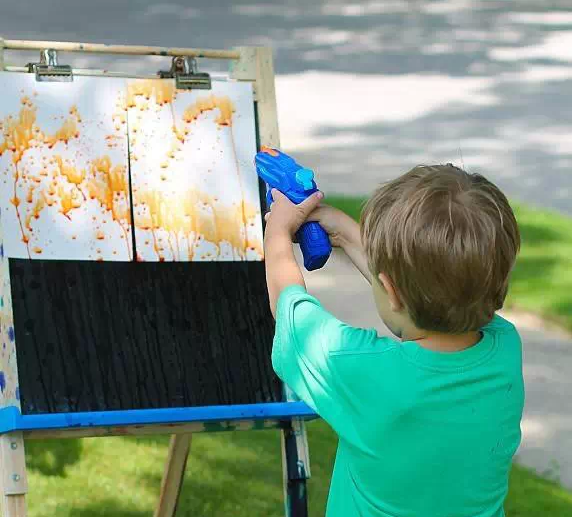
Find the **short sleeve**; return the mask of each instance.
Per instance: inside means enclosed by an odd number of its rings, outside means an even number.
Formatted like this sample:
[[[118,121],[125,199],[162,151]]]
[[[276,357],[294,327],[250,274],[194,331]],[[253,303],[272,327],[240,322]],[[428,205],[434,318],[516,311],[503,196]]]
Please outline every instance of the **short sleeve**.
[[[276,314],[276,329],[272,353],[272,363],[277,374],[292,390],[297,396],[311,407],[340,433],[343,422],[347,422],[350,415],[352,406],[351,379],[345,379],[336,368],[336,354],[373,345],[377,337],[376,331],[350,327],[337,319],[322,307],[319,301],[307,293],[303,286],[293,285],[284,289],[279,296]]]

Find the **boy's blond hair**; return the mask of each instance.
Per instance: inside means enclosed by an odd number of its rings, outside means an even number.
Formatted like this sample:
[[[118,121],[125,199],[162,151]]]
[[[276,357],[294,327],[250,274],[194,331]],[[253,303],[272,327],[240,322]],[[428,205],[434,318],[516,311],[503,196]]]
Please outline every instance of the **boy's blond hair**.
[[[476,330],[491,320],[496,310],[502,308],[508,290],[508,278],[520,246],[520,235],[514,214],[504,194],[493,184],[478,174],[470,174],[452,164],[431,166],[418,166],[400,177],[381,186],[366,203],[361,216],[361,234],[371,272],[376,275],[383,272],[391,279],[414,324],[421,329],[455,334]]]

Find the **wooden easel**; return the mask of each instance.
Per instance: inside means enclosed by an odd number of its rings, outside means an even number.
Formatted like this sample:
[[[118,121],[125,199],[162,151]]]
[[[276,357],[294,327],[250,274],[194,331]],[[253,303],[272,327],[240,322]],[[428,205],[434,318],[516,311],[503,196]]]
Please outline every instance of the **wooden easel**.
[[[171,434],[171,440],[161,488],[159,504],[155,513],[155,517],[171,517],[175,515],[188,455],[190,450],[192,433],[207,431],[206,426],[199,422],[172,421],[121,425],[109,424],[103,421],[87,426],[57,426],[13,431],[0,435],[0,478],[4,517],[23,517],[27,516],[25,496],[28,490],[25,459],[24,439],[36,439],[157,434]],[[259,145],[279,147],[279,140],[273,66],[271,49],[264,47],[241,47],[231,50],[219,50],[95,44],[62,42],[9,40],[0,39],[0,71],[29,72],[27,67],[7,65],[4,60],[4,50],[41,50],[52,49],[58,51],[222,59],[230,61],[230,78],[239,81],[247,81],[253,84]],[[276,415],[260,420],[238,419],[217,421],[219,427],[231,430],[243,430],[267,428],[282,428],[283,481],[285,500],[285,515],[289,517],[307,517],[306,481],[310,476],[309,457],[304,420],[291,415]],[[15,359],[16,347],[13,342],[13,360],[0,359],[1,371],[9,371],[6,388],[0,397],[0,409],[11,407],[19,414],[20,402],[14,391],[18,385],[17,368]],[[0,257],[0,292],[6,304],[11,304],[7,257]],[[74,69],[74,75],[90,75],[116,77],[134,77],[130,75],[107,71]],[[3,328],[13,327],[9,310],[9,321],[1,321]],[[310,410],[301,410],[300,415],[310,416]],[[2,231],[0,226],[0,244],[2,241]],[[292,400],[291,394],[287,394],[287,400]]]

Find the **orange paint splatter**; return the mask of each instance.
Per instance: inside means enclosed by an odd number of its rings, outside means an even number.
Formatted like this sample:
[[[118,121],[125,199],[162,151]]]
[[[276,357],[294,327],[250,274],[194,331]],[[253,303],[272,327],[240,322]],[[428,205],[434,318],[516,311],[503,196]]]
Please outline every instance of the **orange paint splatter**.
[[[214,123],[224,126],[228,126],[232,125],[232,118],[233,114],[236,110],[230,98],[225,96],[221,97],[210,95],[210,96],[198,99],[195,103],[186,108],[183,114],[183,121],[190,123],[194,122],[203,112],[214,110],[216,107],[219,111],[219,114]]]
[[[51,149],[59,143],[66,144],[72,139],[79,138],[82,118],[76,106],[72,106],[67,117],[59,117],[63,123],[54,134],[48,135],[39,128],[36,122],[36,109],[30,97],[22,97],[20,111],[17,117],[10,116],[0,122],[0,155],[10,151],[14,170],[14,192],[11,202],[16,211],[22,234],[22,241],[28,246],[33,229],[33,221],[39,218],[43,208],[57,205],[62,215],[71,220],[73,212],[89,200],[97,202],[121,228],[131,259],[131,212],[129,206],[130,195],[127,172],[123,165],[114,165],[109,156],[104,155],[91,160],[87,168],[79,168],[58,154],[50,158],[43,156],[36,165],[29,159],[28,164],[38,168],[35,176],[19,166],[25,153],[30,149],[45,146]],[[189,261],[193,259],[197,243],[203,240],[213,243],[218,251],[215,255],[208,253],[206,257],[216,257],[224,243],[244,258],[247,250],[262,253],[261,242],[251,242],[246,231],[247,222],[258,216],[258,209],[243,202],[227,207],[220,200],[197,189],[168,193],[135,187],[133,204],[139,207],[136,222],[137,229],[152,231],[153,247],[160,261],[165,261],[164,246],[168,246],[173,259],[181,259],[181,245],[185,246]],[[172,81],[150,80],[129,82],[127,94],[119,99],[113,121],[119,131],[127,119],[126,110],[130,107],[142,111],[149,109],[149,101],[152,97],[158,106],[169,104],[173,119],[173,141],[161,168],[168,170],[170,160],[174,160],[190,131],[187,125],[193,123],[204,112],[217,109],[216,125],[229,128],[242,198],[244,197],[232,131],[232,119],[235,109],[229,98],[211,95],[199,99],[184,111],[180,126],[176,123],[173,102],[177,94]],[[115,147],[120,139],[117,135],[106,135],[105,141],[109,147]],[[130,122],[130,132],[138,132],[137,122]],[[104,240],[105,234],[98,229],[95,239]],[[166,182],[169,175],[161,173],[161,179]],[[31,248],[37,254],[38,245]],[[77,240],[77,235],[72,235],[71,240]],[[130,159],[138,160],[133,153]],[[130,135],[133,144],[136,137]],[[20,194],[23,187],[26,195]]]
[[[172,102],[176,94],[175,86],[173,81],[167,81],[159,79],[151,79],[149,80],[136,80],[129,82],[127,93],[127,107],[131,108],[137,106],[137,98],[142,97],[148,101],[151,97],[155,97],[155,100],[158,105],[163,105]],[[144,110],[148,107],[147,103],[143,102]]]
[[[68,143],[70,139],[79,137],[79,130],[77,124],[79,123],[78,119],[75,114],[71,116],[64,121],[61,127],[56,131],[54,135],[50,136],[45,136],[45,142],[48,146],[50,148],[54,147],[58,142]]]

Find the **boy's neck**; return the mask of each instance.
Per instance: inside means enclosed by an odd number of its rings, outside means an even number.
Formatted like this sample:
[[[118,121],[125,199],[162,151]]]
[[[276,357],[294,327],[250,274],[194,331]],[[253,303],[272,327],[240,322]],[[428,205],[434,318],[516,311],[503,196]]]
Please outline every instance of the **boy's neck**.
[[[481,338],[481,331],[473,331],[461,334],[450,334],[428,331],[417,329],[401,337],[403,341],[415,341],[422,347],[431,350],[442,352],[457,352],[469,348],[479,342]]]

